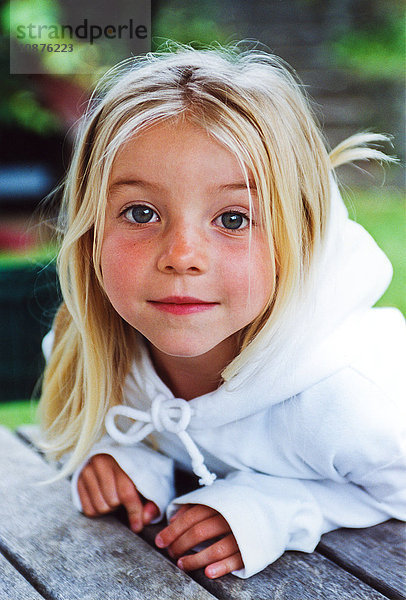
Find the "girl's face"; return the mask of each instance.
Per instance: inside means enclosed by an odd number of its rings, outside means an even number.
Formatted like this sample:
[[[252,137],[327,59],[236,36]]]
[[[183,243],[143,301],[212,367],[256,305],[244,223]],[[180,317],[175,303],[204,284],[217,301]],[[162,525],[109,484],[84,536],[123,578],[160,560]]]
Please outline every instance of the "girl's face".
[[[272,291],[273,272],[265,233],[257,223],[258,203],[255,188],[251,189],[253,207],[251,248],[249,242],[249,197],[241,168],[235,156],[198,126],[188,123],[165,123],[156,125],[125,144],[116,157],[111,174],[101,261],[105,291],[113,306],[123,319],[145,336],[154,347],[164,354],[181,357],[195,357],[210,352],[254,320],[264,308]]]

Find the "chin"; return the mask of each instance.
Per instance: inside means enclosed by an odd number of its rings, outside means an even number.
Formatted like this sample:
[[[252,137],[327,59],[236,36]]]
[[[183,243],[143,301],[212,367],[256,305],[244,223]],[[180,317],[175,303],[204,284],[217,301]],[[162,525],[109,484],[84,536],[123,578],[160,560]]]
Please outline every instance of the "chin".
[[[150,343],[161,352],[170,356],[182,358],[193,358],[205,354],[214,348],[217,345],[212,343],[203,344],[200,342],[195,342],[190,339],[177,341],[173,339],[165,340],[149,339]]]

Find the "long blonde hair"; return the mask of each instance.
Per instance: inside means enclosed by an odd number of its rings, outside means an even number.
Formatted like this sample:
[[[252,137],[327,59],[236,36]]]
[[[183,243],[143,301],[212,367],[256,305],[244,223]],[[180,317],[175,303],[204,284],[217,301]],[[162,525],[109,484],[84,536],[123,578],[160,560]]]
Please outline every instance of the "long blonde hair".
[[[329,155],[305,94],[294,76],[280,59],[264,52],[219,48],[196,51],[182,45],[170,52],[156,53],[128,60],[109,72],[95,92],[80,126],[74,156],[66,179],[60,217],[63,238],[58,259],[58,271],[64,301],[54,322],[55,336],[52,353],[45,372],[40,407],[44,450],[54,458],[72,452],[61,476],[73,471],[104,431],[104,417],[111,406],[122,402],[124,382],[137,349],[135,332],[113,309],[104,291],[100,257],[110,171],[118,150],[131,136],[160,121],[183,118],[199,125],[236,155],[246,175],[252,173],[261,203],[262,219],[267,232],[271,256],[277,268],[272,294],[264,311],[240,333],[240,352],[222,374],[224,381],[230,380],[254,353],[258,333],[266,327],[269,338],[276,337],[294,299],[298,298],[317,254],[321,248],[329,215],[331,170],[349,160],[372,158],[386,160],[386,155],[365,145],[387,137],[372,134],[360,134],[348,139]]]

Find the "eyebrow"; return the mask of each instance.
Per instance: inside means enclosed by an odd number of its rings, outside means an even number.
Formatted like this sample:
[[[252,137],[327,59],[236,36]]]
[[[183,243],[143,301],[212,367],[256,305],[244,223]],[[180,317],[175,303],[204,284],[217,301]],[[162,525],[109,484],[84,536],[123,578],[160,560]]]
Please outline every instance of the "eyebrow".
[[[109,188],[109,192],[113,191],[118,188],[126,186],[134,186],[148,189],[157,190],[163,189],[160,186],[152,182],[150,182],[140,179],[119,179],[111,184]],[[214,192],[215,191],[221,192],[226,191],[233,191],[246,190],[247,186],[245,181],[240,182],[234,182],[218,185],[211,186]],[[249,183],[249,189],[256,192],[256,187],[254,182],[250,180]]]
[[[245,190],[247,189],[247,185],[245,181],[243,182],[238,182],[226,184],[223,184],[219,186],[213,186],[215,190],[222,191]],[[254,182],[250,180],[249,183],[248,188],[253,191],[256,191],[256,186]]]
[[[119,179],[111,184],[109,187],[109,191],[111,191],[121,187],[128,186],[135,186],[145,188],[157,189],[161,189],[159,185],[139,179]]]

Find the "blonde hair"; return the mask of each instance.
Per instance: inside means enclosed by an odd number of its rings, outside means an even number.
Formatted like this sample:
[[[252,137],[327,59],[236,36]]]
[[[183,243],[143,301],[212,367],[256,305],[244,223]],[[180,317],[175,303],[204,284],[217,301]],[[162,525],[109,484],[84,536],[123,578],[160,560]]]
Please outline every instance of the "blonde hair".
[[[104,291],[100,259],[109,176],[117,151],[132,135],[167,119],[186,119],[202,127],[235,154],[243,168],[248,186],[248,172],[253,177],[261,203],[262,219],[267,232],[272,262],[276,264],[273,292],[264,311],[240,333],[240,352],[222,373],[224,381],[230,380],[252,356],[260,332],[266,328],[267,334],[276,338],[294,300],[298,299],[323,241],[329,215],[331,170],[346,161],[372,158],[386,160],[386,154],[364,146],[371,141],[386,140],[385,136],[361,134],[348,139],[329,155],[305,94],[294,76],[279,58],[257,50],[241,51],[237,48],[197,50],[178,45],[172,52],[161,52],[127,60],[107,74],[91,99],[79,131],[74,155],[66,180],[60,217],[63,238],[58,259],[58,271],[64,301],[54,323],[55,338],[52,353],[45,372],[40,408],[44,450],[55,459],[70,451],[71,455],[60,476],[73,471],[104,431],[104,417],[111,406],[122,402],[124,382],[137,349],[135,332],[113,309]]]

